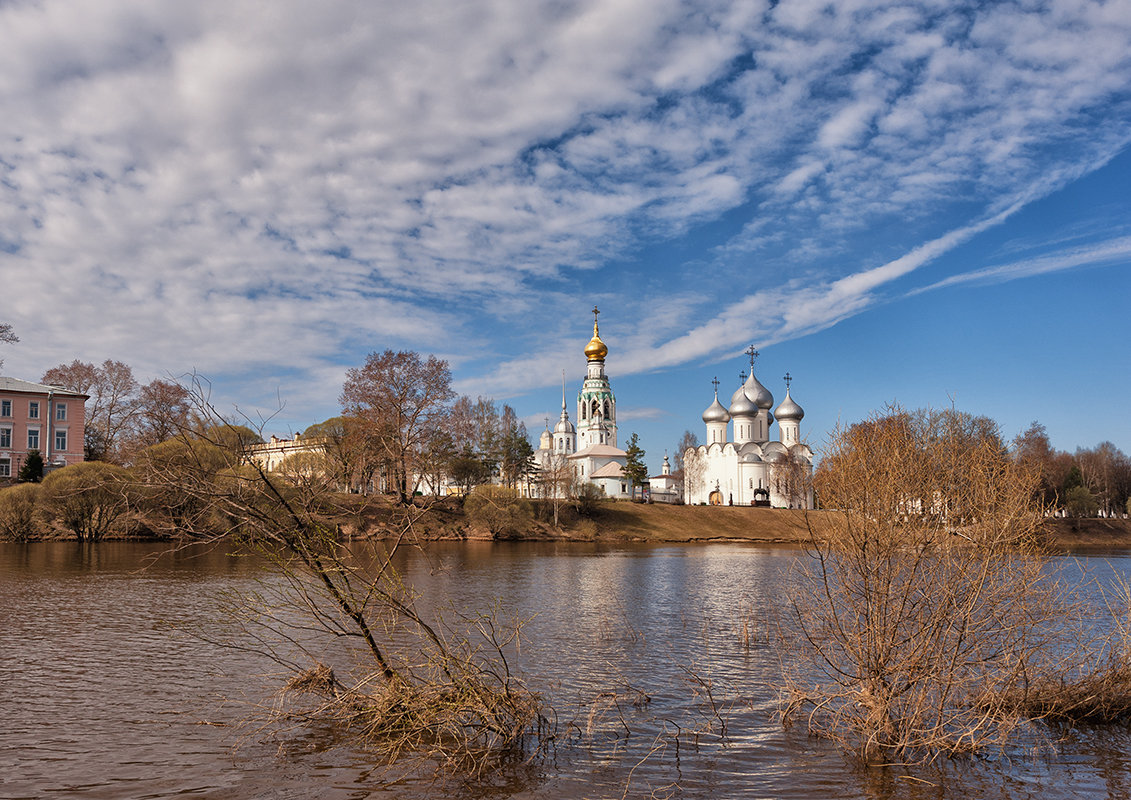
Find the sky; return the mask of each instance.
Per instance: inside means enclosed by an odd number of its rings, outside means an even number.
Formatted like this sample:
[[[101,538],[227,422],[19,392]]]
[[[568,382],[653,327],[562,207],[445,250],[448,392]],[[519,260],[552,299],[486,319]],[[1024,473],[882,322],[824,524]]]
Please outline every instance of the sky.
[[[1039,420],[1057,448],[1070,451],[1108,440],[1131,453],[1131,321],[1131,0],[1022,2],[676,2],[672,0],[438,0],[353,2],[97,0],[0,0],[0,316],[21,339],[0,347],[4,375],[34,380],[60,362],[123,360],[142,382],[195,372],[211,381],[213,400],[282,437],[336,414],[345,371],[386,348],[433,353],[449,361],[456,391],[512,404],[534,436],[560,413],[563,369],[572,418],[597,305],[623,442],[637,431],[653,472],[686,429],[701,437],[716,375],[726,404],[755,344],[757,376],[780,402],[788,370],[808,441],[818,450],[837,423],[853,423],[894,402],[910,408],[951,406],[998,420],[1007,439]]]

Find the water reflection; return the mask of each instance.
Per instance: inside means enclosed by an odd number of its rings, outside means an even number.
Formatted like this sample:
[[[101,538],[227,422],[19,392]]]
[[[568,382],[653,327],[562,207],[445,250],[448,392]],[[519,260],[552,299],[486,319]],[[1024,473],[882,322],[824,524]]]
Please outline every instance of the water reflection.
[[[776,664],[761,627],[782,604],[784,574],[797,552],[732,544],[672,546],[476,542],[437,544],[424,553],[404,552],[401,568],[428,598],[446,596],[461,609],[481,609],[500,599],[511,614],[529,618],[519,665],[559,712],[560,740],[549,761],[511,775],[509,784],[479,791],[478,796],[501,798],[679,797],[1010,798],[1131,797],[1131,738],[1125,729],[1089,731],[1042,755],[913,774],[855,769],[837,753],[796,728],[785,730],[773,717]],[[222,548],[165,553],[160,544],[59,542],[0,546],[0,798],[55,796],[105,798],[195,796],[210,798],[301,797],[438,797],[436,786],[407,779],[390,784],[366,752],[336,743],[334,731],[303,728],[266,734],[240,725],[272,685],[275,665],[254,653],[220,648],[177,633],[177,626],[218,625],[217,592],[253,588],[262,576],[254,559],[233,557]],[[1125,553],[1088,561],[1105,580],[1129,571]],[[449,786],[448,796],[470,796]]]

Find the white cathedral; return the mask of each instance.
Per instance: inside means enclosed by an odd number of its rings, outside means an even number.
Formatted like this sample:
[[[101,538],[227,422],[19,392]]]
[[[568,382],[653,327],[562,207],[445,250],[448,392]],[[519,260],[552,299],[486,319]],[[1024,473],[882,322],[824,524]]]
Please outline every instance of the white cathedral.
[[[684,452],[684,497],[688,504],[739,505],[759,505],[790,508],[813,508],[812,478],[813,452],[801,439],[800,424],[805,412],[790,396],[790,374],[785,375],[786,395],[781,404],[771,413],[774,397],[755,377],[754,365],[758,352],[752,346],[747,352],[750,357],[750,374],[741,376],[742,383],[731,398],[729,408],[719,403],[717,378],[714,400],[701,416],[706,428],[706,443]],[[772,441],[769,437],[776,416],[780,440]],[[733,434],[728,439],[728,424]]]
[[[605,359],[609,350],[600,337],[597,318],[600,312],[595,306],[593,335],[584,350],[587,361],[587,374],[577,398],[577,426],[571,422],[566,403],[564,381],[560,419],[551,433],[548,426],[542,433],[535,458],[544,476],[555,470],[568,473],[574,480],[587,481],[599,487],[607,497],[630,498],[631,488],[622,473],[628,454],[617,446],[616,400],[605,372]]]

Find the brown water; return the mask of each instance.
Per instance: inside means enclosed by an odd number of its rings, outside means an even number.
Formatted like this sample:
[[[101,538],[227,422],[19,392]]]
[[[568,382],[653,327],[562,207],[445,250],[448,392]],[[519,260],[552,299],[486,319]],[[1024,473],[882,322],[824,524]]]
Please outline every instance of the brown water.
[[[562,734],[552,757],[493,789],[475,791],[408,778],[390,784],[369,753],[336,742],[332,731],[304,729],[262,731],[242,723],[256,718],[254,706],[277,681],[273,663],[254,653],[209,645],[180,631],[183,627],[221,628],[217,596],[226,589],[250,589],[264,576],[254,561],[214,551],[158,556],[162,546],[136,543],[0,545],[0,798],[404,798],[477,796],[498,798],[741,797],[933,798],[1131,798],[1131,735],[1124,729],[1086,733],[1038,756],[964,764],[931,774],[899,775],[883,770],[859,771],[826,745],[780,725],[773,717],[775,663],[755,624],[749,646],[744,645],[742,619],[764,620],[781,600],[783,573],[796,552],[739,545],[606,547],[584,544],[444,544],[407,556],[403,567],[410,581],[432,594],[443,592],[465,608],[482,608],[499,598],[511,613],[530,616],[519,666],[556,707]],[[597,717],[589,735],[577,735],[593,707],[612,692],[620,702]],[[1120,554],[1095,562],[1097,569],[1131,573],[1131,558]],[[710,682],[714,706],[706,699],[699,679]],[[633,706],[642,691],[650,702]]]

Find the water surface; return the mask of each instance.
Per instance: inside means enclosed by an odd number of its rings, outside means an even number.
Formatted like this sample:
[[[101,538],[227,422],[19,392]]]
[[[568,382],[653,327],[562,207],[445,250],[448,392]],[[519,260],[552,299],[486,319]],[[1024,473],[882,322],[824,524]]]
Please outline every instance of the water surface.
[[[402,566],[408,579],[430,598],[445,597],[462,609],[483,609],[498,601],[506,613],[528,618],[518,665],[557,710],[561,741],[549,759],[502,786],[475,792],[483,797],[554,798],[656,797],[1021,798],[1131,797],[1131,738],[1123,728],[1088,732],[1036,756],[961,766],[936,775],[910,776],[856,768],[825,744],[774,719],[776,662],[766,642],[768,620],[783,601],[783,576],[798,551],[734,544],[668,546],[475,542],[432,545],[425,554],[407,552]],[[185,634],[183,630],[225,631],[218,598],[224,592],[253,589],[265,578],[258,562],[216,550],[167,553],[156,543],[52,543],[0,546],[0,798],[384,798],[457,797],[473,793],[410,778],[390,784],[369,752],[337,743],[332,732],[306,728],[258,730],[256,707],[279,682],[278,666],[253,651],[224,648]],[[1126,553],[1088,559],[1099,573],[1131,573]]]

